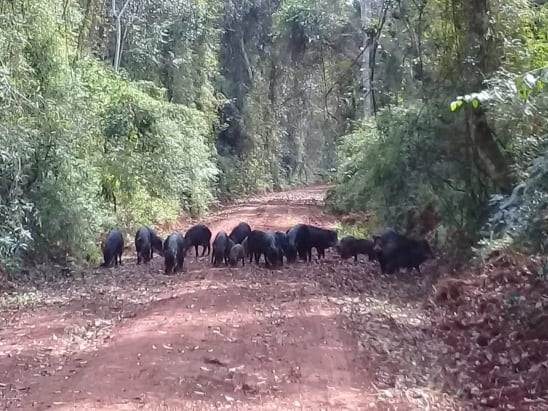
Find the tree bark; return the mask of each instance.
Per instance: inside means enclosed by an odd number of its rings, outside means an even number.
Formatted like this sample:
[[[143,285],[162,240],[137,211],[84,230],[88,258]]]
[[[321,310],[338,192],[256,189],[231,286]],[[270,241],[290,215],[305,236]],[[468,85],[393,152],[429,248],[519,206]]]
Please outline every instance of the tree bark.
[[[119,72],[119,67],[121,55],[122,34],[121,23],[121,18],[129,4],[130,0],[126,0],[123,5],[122,9],[116,14],[116,8],[115,1],[117,0],[112,0],[112,10],[114,15],[116,19],[116,31],[117,33],[115,54],[114,61],[114,68],[115,72]]]
[[[493,54],[494,38],[489,33],[489,27],[488,0],[464,0],[463,5],[464,14],[466,25],[464,62],[463,79],[465,93],[479,92],[483,85],[484,78],[496,70],[497,62]],[[512,183],[512,179],[508,162],[496,141],[493,133],[488,124],[484,109],[467,106],[465,110],[466,122],[468,135],[486,172],[499,189],[504,191],[510,189]]]
[[[371,72],[371,62],[372,48],[376,46],[376,40],[370,36],[370,30],[369,30],[376,5],[376,0],[360,0],[361,14],[361,18],[362,30],[364,30],[364,38],[363,45],[364,51],[362,55],[362,81],[364,105],[364,114],[366,118],[368,118],[374,115],[373,86]]]
[[[94,18],[95,4],[95,0],[87,0],[84,14],[78,36],[76,58],[80,57],[85,47],[86,40],[89,38]]]

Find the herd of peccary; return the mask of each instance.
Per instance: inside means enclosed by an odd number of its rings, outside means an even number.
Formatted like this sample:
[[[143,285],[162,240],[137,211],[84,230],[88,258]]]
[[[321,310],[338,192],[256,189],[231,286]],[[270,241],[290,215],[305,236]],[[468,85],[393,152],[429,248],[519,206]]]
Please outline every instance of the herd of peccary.
[[[172,274],[183,270],[184,259],[189,249],[195,248],[196,259],[199,254],[199,247],[202,247],[201,257],[211,254],[211,262],[214,266],[225,265],[235,266],[241,263],[244,267],[246,258],[258,264],[263,257],[267,268],[275,268],[284,265],[284,256],[287,263],[294,263],[298,258],[310,262],[312,258],[312,249],[316,248],[318,260],[325,256],[325,249],[335,248],[343,260],[353,257],[356,262],[359,254],[367,255],[370,261],[378,261],[382,272],[389,274],[396,272],[401,268],[416,269],[420,274],[420,265],[429,258],[434,258],[429,243],[425,240],[416,240],[401,234],[390,228],[380,235],[373,236],[371,240],[347,236],[338,241],[338,236],[336,231],[305,224],[298,224],[290,228],[286,232],[254,230],[245,222],[241,222],[228,234],[223,231],[218,232],[211,243],[212,232],[207,226],[200,224],[190,227],[184,236],[178,232],[171,233],[164,241],[149,227],[140,227],[135,236],[135,245],[137,256],[137,264],[148,263],[153,257],[154,251],[164,257],[165,274]],[[103,245],[104,267],[121,264],[124,246],[124,241],[122,233],[115,229],[108,233]]]

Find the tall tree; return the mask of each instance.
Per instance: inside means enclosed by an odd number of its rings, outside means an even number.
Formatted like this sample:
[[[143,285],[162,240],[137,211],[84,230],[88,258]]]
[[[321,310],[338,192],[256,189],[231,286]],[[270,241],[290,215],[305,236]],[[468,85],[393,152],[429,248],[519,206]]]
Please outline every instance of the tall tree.
[[[116,29],[116,45],[113,66],[114,64],[114,69],[117,73],[119,69],[122,47],[123,37],[122,32],[122,17],[126,10],[131,0],[124,0],[123,4],[120,10],[117,11],[116,4],[116,0],[112,0],[111,6],[112,14],[115,19]]]
[[[482,88],[484,79],[493,74],[494,70],[500,65],[496,53],[494,34],[489,30],[490,26],[489,4],[488,0],[464,0],[463,7],[466,26],[466,31],[464,44],[465,52],[463,78],[464,89],[465,93],[479,92]],[[485,170],[494,183],[502,190],[506,190],[510,188],[512,181],[509,166],[495,138],[493,131],[489,125],[484,111],[481,107],[475,108],[467,105],[466,114],[467,133]]]
[[[377,46],[376,35],[375,30],[372,26],[372,21],[377,7],[377,0],[360,0],[361,18],[362,29],[364,34],[363,40],[362,61],[362,77],[363,97],[364,103],[363,105],[365,118],[373,115],[375,110],[373,78],[373,51]]]

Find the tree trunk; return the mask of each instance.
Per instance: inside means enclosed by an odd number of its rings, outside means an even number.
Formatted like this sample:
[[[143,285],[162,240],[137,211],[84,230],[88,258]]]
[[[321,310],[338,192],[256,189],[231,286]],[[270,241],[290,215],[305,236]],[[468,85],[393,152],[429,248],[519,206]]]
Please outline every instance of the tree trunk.
[[[248,76],[249,81],[249,85],[251,86],[253,82],[253,73],[249,59],[245,48],[244,37],[243,38],[244,34],[242,31],[240,38],[240,47],[242,55],[246,69]]]
[[[117,73],[119,69],[120,60],[121,56],[122,36],[121,22],[121,18],[129,4],[130,0],[126,0],[123,5],[122,9],[117,13],[115,11],[116,7],[115,2],[117,0],[112,0],[112,9],[114,16],[116,19],[116,44],[114,62],[114,69]]]
[[[464,0],[463,7],[466,24],[464,68],[463,72],[465,76],[463,80],[465,93],[478,92],[482,89],[484,78],[495,70],[497,66],[497,61],[493,55],[494,45],[494,38],[489,32],[489,23],[488,4],[487,0]],[[466,123],[468,135],[486,172],[499,189],[506,190],[511,187],[512,181],[507,160],[499,147],[489,126],[484,112],[481,108],[475,109],[469,106],[465,108]]]
[[[77,49],[76,58],[80,57],[85,47],[86,40],[89,38],[93,23],[94,18],[95,6],[95,0],[87,0],[84,14],[81,27],[79,31],[77,45]]]
[[[115,72],[119,72],[119,67],[121,51],[122,36],[121,25],[121,17],[119,14],[116,18],[116,45],[114,63],[114,68]]]
[[[362,57],[362,81],[364,104],[364,114],[366,118],[370,117],[374,115],[374,94],[372,80],[372,57],[374,50],[373,50],[377,45],[375,35],[372,36],[370,28],[373,15],[374,15],[377,8],[377,4],[376,0],[360,0],[361,14],[361,23],[364,36],[363,46],[364,50]]]

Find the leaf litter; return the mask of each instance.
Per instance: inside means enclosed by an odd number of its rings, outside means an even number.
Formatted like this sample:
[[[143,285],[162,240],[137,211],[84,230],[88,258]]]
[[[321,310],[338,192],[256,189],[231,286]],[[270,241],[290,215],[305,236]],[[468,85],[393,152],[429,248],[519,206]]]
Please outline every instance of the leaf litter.
[[[304,295],[308,298],[318,297],[324,307],[338,310],[345,319],[344,327],[353,333],[367,369],[374,376],[370,386],[375,399],[370,403],[380,409],[461,410],[490,408],[505,410],[548,410],[548,297],[547,282],[534,276],[536,260],[516,255],[502,255],[477,267],[464,268],[455,279],[446,277],[445,266],[428,265],[423,277],[402,273],[391,276],[380,276],[378,267],[368,262],[340,262],[336,256],[328,254],[327,261],[297,266],[275,272],[260,271],[240,276],[230,285],[264,294],[266,287],[281,281],[293,287],[293,292],[275,296],[264,295],[263,304],[252,309],[276,328],[291,316],[291,302]],[[0,343],[10,344],[11,362],[30,370],[42,368],[45,376],[59,373],[67,379],[75,372],[65,364],[73,357],[83,368],[88,365],[82,354],[96,350],[110,337],[119,323],[132,318],[155,302],[194,293],[200,283],[162,275],[160,263],[155,259],[150,268],[137,271],[134,264],[125,264],[117,270],[80,269],[81,274],[51,282],[16,284],[7,297],[1,300],[4,329],[0,331]],[[15,385],[5,379],[0,385],[0,391],[12,393],[0,400],[1,405],[18,407],[30,387],[26,384]],[[204,358],[201,371],[211,375],[219,366],[229,373],[244,372],[247,365],[230,366],[226,359]],[[275,393],[281,388],[262,378],[255,382],[242,382],[239,386],[245,395],[258,394],[258,386],[267,386],[265,393]],[[271,193],[256,203],[296,200],[295,204],[320,204],[317,199],[312,201]],[[303,370],[290,368],[285,376],[272,375],[275,381],[299,378]],[[262,344],[282,338],[270,328],[256,341]],[[210,291],[234,292],[221,283],[206,284]],[[45,324],[52,325],[48,341],[39,335]],[[241,328],[240,324],[220,319],[234,330]],[[203,388],[193,391],[198,396],[207,396]],[[173,343],[161,345],[167,352],[174,348]],[[233,403],[233,396],[226,394],[225,402]],[[316,217],[312,224],[322,224],[321,217]],[[223,338],[218,327],[212,332]],[[161,335],[166,335],[168,330],[156,330]],[[336,391],[338,387],[329,386],[329,391]]]

